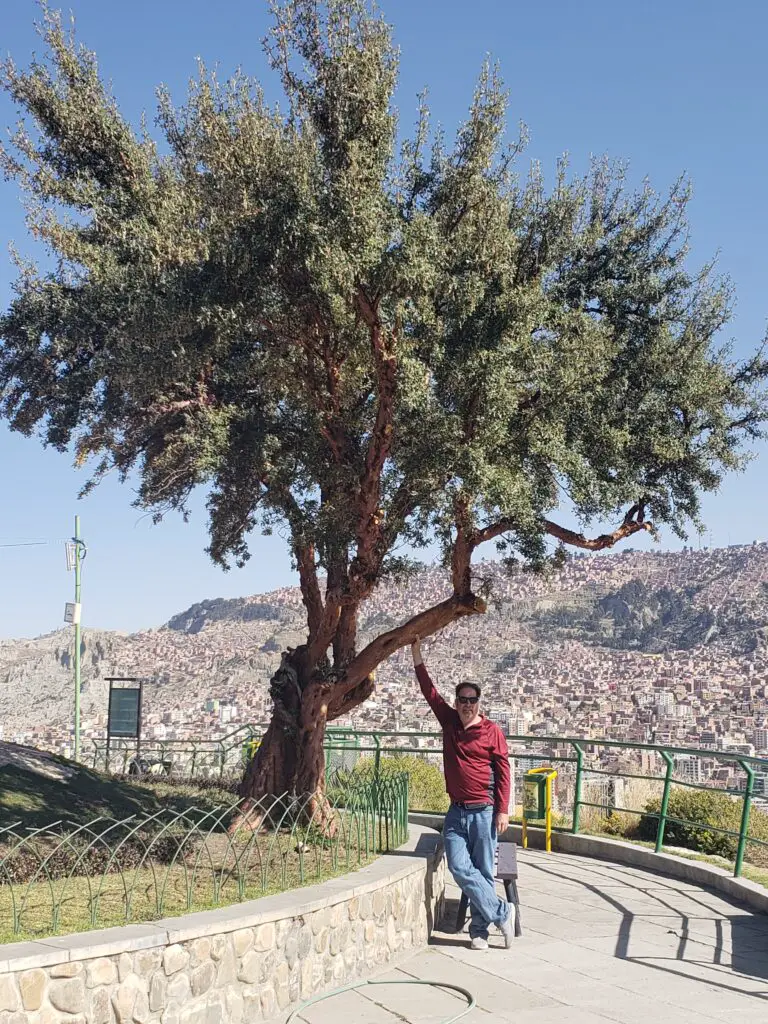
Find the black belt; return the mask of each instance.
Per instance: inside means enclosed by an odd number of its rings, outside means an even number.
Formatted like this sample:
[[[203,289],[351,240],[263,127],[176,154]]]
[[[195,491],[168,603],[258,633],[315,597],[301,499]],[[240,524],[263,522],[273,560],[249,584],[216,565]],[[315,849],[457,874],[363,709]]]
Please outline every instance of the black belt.
[[[453,806],[463,809],[472,811],[479,810],[492,806],[489,802],[476,802],[472,803],[456,801],[452,801]]]

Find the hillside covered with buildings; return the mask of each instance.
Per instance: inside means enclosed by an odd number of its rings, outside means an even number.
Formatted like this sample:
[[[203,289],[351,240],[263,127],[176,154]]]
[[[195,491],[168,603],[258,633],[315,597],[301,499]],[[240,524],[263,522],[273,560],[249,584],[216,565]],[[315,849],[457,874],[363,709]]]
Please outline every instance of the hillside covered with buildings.
[[[722,549],[575,557],[550,576],[506,575],[498,563],[482,563],[476,571],[491,584],[492,598],[487,615],[458,622],[424,645],[430,672],[447,691],[464,679],[483,683],[486,709],[512,734],[587,736],[768,753],[768,543]],[[130,635],[83,630],[83,717],[85,741],[105,735],[108,675],[150,677],[145,690],[145,730],[147,739],[222,736],[242,724],[266,721],[269,714],[268,681],[283,649],[304,639],[303,610],[298,589],[286,588],[240,600],[210,600],[178,613],[163,627]],[[64,630],[37,639],[0,642],[0,712],[4,738],[64,751],[69,748],[72,693],[72,634]],[[370,729],[430,729],[433,721],[417,694],[407,649],[379,668],[376,694],[355,713],[353,725]],[[406,584],[384,584],[364,607],[361,640],[399,622],[445,593],[448,585],[440,569],[426,569]]]

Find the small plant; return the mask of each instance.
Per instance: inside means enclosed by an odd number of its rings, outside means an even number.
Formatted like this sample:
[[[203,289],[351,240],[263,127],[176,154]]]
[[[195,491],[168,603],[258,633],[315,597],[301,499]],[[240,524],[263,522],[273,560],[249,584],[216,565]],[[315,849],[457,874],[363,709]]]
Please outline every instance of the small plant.
[[[379,764],[379,772],[382,777],[389,777],[404,773],[408,775],[409,783],[409,810],[439,813],[443,813],[448,810],[449,804],[443,773],[439,766],[417,755],[411,754],[400,754],[396,752],[381,758]],[[349,774],[350,780],[373,777],[376,763],[372,757],[360,758]]]
[[[743,807],[742,800],[716,790],[693,790],[674,786],[670,793],[664,839],[665,845],[682,847],[732,860],[736,854]],[[651,841],[656,839],[661,803],[660,798],[654,798],[647,803],[638,826],[638,838]],[[750,838],[764,842],[768,841],[768,815],[752,807],[749,831]],[[748,845],[747,857],[757,864],[768,862],[768,850],[753,843]]]

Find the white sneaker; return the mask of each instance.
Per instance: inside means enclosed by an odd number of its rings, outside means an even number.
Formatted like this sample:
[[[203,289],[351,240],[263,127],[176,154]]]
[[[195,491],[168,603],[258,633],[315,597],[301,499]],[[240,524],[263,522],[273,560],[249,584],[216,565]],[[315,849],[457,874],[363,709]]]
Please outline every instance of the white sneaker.
[[[504,939],[504,945],[506,949],[511,948],[514,936],[515,912],[515,908],[513,904],[509,904],[509,915],[507,919],[503,924],[499,925],[499,929]]]
[[[488,942],[486,939],[479,936],[472,938],[470,945],[470,949],[477,951],[487,951],[489,947]]]

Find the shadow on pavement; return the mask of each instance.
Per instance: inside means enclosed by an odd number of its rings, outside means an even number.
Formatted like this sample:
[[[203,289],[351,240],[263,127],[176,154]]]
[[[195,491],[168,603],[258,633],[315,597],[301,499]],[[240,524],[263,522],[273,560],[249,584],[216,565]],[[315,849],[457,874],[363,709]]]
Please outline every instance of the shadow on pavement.
[[[721,980],[739,974],[753,978],[768,979],[768,920],[746,912],[714,918],[715,936],[713,943],[702,942],[701,937],[691,934],[692,917],[676,908],[670,900],[676,891],[670,885],[669,898],[664,898],[656,891],[637,883],[636,876],[632,876],[634,884],[625,879],[620,880],[622,886],[658,903],[659,907],[671,912],[669,931],[678,937],[676,956],[648,956],[636,957],[629,954],[630,938],[634,921],[643,919],[643,915],[635,915],[612,893],[581,878],[542,864],[528,862],[527,867],[560,881],[578,885],[596,895],[620,915],[617,930],[614,957],[711,986],[745,995],[768,1003],[768,990],[749,991]],[[672,967],[674,963],[710,969],[703,977]],[[730,958],[723,944],[725,928],[729,931],[731,946]],[[613,891],[616,886],[616,876],[607,875]],[[692,957],[688,955],[691,946],[695,946]],[[728,898],[727,903],[738,904]],[[702,903],[691,896],[693,902]],[[703,953],[709,947],[710,954]]]

